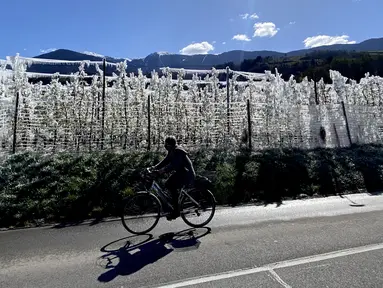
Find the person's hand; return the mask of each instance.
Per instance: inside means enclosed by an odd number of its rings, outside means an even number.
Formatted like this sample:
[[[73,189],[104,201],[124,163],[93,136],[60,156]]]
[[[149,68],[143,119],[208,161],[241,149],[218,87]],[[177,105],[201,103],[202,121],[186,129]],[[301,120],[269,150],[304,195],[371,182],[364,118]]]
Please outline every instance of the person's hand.
[[[150,173],[156,175],[157,175],[161,174],[160,170],[157,170],[155,166],[150,167],[148,168]]]
[[[150,174],[154,173],[156,171],[154,166],[150,166],[152,167],[148,167],[147,170]]]

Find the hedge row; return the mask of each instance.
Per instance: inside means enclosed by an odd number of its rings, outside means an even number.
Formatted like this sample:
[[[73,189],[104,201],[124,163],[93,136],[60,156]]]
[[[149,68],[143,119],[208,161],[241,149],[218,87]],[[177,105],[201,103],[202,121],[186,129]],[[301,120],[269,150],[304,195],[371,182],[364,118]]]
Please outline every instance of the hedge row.
[[[81,155],[58,154],[54,155],[41,155],[33,153],[26,153],[11,156],[2,162],[0,169],[0,227],[21,226],[38,223],[39,221],[48,222],[76,221],[95,217],[118,216],[121,200],[140,188],[139,171],[157,162],[163,155],[156,153],[134,153],[126,154],[104,153]],[[302,194],[327,196],[363,190],[374,192],[383,190],[382,172],[383,162],[383,146],[370,145],[335,149],[295,150],[270,150],[259,153],[249,153],[242,150],[235,154],[222,151],[199,151],[191,155],[198,174],[209,177],[214,183],[213,191],[219,203],[235,205],[248,202],[277,203],[285,199],[293,199]]]

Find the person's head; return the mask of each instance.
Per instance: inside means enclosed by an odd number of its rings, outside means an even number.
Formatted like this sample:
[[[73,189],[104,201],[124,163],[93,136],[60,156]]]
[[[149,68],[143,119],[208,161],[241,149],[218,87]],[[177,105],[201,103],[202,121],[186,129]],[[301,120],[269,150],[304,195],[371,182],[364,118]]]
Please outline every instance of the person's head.
[[[168,136],[165,140],[165,148],[168,152],[169,151],[175,148],[177,144],[176,138],[172,136]]]

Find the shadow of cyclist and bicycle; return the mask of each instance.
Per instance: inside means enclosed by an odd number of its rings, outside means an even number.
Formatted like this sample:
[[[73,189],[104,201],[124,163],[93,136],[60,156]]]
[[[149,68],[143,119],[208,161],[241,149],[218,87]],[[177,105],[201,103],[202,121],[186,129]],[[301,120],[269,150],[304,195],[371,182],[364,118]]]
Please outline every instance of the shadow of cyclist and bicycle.
[[[146,266],[155,262],[173,252],[180,252],[198,249],[201,243],[199,240],[211,232],[211,228],[206,227],[202,228],[195,228],[173,233],[167,233],[155,238],[150,234],[135,236],[125,237],[110,243],[101,248],[100,251],[106,253],[98,259],[97,264],[107,270],[98,277],[98,281],[103,282],[108,282],[112,281],[119,276],[127,276],[137,272]]]

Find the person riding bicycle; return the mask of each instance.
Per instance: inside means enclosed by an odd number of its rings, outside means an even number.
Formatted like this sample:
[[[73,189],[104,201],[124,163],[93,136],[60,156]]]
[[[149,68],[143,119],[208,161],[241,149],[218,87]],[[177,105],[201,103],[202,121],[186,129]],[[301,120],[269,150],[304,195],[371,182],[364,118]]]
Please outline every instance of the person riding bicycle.
[[[171,214],[168,218],[168,220],[172,220],[177,218],[180,214],[178,206],[178,190],[184,186],[193,185],[196,177],[195,171],[192,163],[186,151],[178,145],[175,137],[170,136],[165,139],[165,148],[168,152],[167,156],[159,163],[151,168],[157,173],[162,174],[171,172],[175,172],[167,180],[165,186],[170,193],[172,198],[172,204],[174,208]]]

